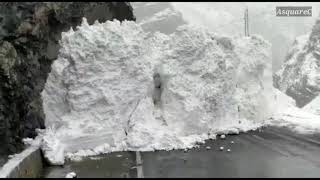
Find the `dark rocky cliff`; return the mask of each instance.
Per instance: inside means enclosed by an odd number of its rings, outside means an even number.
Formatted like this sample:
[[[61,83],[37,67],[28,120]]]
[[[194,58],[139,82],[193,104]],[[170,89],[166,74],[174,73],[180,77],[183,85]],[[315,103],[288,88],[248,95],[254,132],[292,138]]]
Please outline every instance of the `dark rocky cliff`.
[[[0,5],[0,104],[0,141],[2,145],[0,151],[11,153],[20,151],[23,147],[22,138],[27,137],[35,137],[35,128],[44,128],[44,115],[42,107],[42,102],[40,94],[44,87],[52,62],[56,59],[59,48],[59,40],[61,36],[61,32],[66,31],[75,26],[81,23],[82,17],[86,17],[90,25],[96,20],[102,22],[113,19],[124,20],[135,20],[132,9],[129,3],[121,2],[18,2],[2,2]]]

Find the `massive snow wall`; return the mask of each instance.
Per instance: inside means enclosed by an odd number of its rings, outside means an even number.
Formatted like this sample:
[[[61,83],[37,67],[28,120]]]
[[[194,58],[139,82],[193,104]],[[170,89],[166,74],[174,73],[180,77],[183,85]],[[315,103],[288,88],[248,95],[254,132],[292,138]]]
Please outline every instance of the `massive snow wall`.
[[[261,126],[272,114],[272,106],[269,102],[272,96],[272,77],[270,44],[256,36],[239,38],[235,39],[218,35],[203,29],[186,26],[180,27],[175,33],[168,35],[158,33],[146,33],[135,22],[127,21],[120,22],[116,20],[88,25],[85,18],[80,26],[62,34],[60,54],[52,66],[52,70],[48,78],[42,95],[47,129],[44,133],[44,143],[43,147],[49,160],[54,161],[54,156],[49,156],[59,151],[67,156],[96,154],[113,151],[136,150],[144,151],[158,149],[190,148],[197,142],[213,137],[218,133],[246,131]],[[63,163],[63,159],[56,164]]]

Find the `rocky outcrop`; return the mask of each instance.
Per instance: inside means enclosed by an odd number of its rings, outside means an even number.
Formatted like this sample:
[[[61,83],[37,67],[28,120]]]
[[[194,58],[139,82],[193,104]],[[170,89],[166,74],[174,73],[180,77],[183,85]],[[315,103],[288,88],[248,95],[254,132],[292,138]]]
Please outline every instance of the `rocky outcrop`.
[[[297,38],[288,54],[284,64],[280,70],[274,75],[274,86],[284,92],[288,95],[295,99],[298,107],[302,107],[314,99],[320,92],[320,20],[317,21],[312,30],[311,34],[304,35]]]
[[[2,151],[11,152],[16,152],[22,149],[22,143],[21,139],[24,137],[33,137],[36,135],[35,128],[45,128],[41,96],[40,95],[50,71],[52,62],[56,59],[59,49],[59,41],[61,37],[61,32],[66,31],[80,23],[83,17],[87,18],[89,24],[93,24],[95,20],[102,22],[113,19],[124,20],[135,20],[132,9],[129,3],[121,2],[21,2],[2,2],[0,5],[0,101],[0,139]]]

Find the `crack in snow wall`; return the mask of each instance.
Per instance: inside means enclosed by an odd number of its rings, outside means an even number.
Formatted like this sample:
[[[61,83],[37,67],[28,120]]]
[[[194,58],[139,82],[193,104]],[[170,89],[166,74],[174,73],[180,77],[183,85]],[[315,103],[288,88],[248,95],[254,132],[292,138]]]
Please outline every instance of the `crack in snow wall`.
[[[113,151],[134,150],[146,151],[158,149],[192,148],[196,142],[202,142],[220,132],[237,131],[246,131],[261,126],[266,119],[272,114],[272,106],[269,101],[272,88],[270,45],[261,38],[256,36],[233,39],[221,36],[203,29],[186,26],[179,27],[176,32],[170,35],[144,32],[139,25],[131,21],[120,22],[116,20],[103,23],[96,23],[90,26],[84,18],[81,26],[62,34],[60,54],[52,66],[52,70],[48,78],[42,95],[48,133],[43,131],[42,135],[58,139],[64,148],[64,154],[69,157],[91,155]],[[44,146],[48,149],[50,143],[47,138]],[[161,91],[157,90],[157,83],[161,83]],[[154,97],[158,98],[155,104]]]

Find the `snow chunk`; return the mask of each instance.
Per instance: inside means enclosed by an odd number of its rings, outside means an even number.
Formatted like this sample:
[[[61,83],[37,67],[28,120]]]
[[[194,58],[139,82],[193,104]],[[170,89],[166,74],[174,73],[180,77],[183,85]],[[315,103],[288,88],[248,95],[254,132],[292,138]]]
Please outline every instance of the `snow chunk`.
[[[75,178],[76,177],[76,173],[75,172],[71,172],[69,173],[64,177],[67,178]]]
[[[49,129],[51,128],[47,129],[46,134],[43,136],[42,137],[41,148],[44,153],[44,158],[52,165],[63,165],[64,163],[64,146],[60,141],[55,135],[51,129]]]

